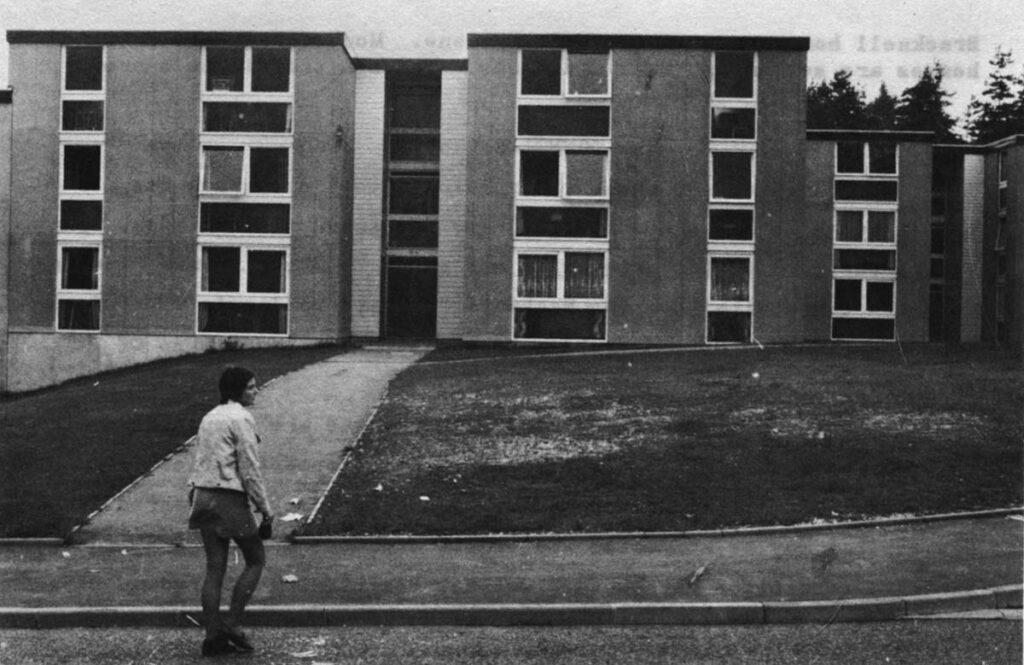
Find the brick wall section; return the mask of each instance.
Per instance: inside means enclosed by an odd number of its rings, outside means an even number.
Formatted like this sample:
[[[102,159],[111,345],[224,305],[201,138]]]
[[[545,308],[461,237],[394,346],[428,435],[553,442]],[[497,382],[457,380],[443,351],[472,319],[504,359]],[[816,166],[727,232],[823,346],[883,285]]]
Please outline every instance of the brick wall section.
[[[806,52],[763,51],[758,54],[758,139],[756,173],[755,215],[754,336],[760,342],[789,342],[823,338],[816,318],[807,319],[809,304],[818,302],[822,285],[820,267],[814,264],[818,257],[829,254],[830,238],[820,226],[811,226],[805,221],[806,169]]]
[[[53,331],[55,327],[56,259],[56,238],[58,219],[58,192],[60,171],[58,133],[60,112],[61,49],[59,45],[10,44],[10,84],[17,91],[13,96],[12,109],[13,117],[11,153],[12,195],[9,259],[9,324],[12,331]]]
[[[981,341],[982,297],[982,262],[984,207],[984,156],[969,154],[964,156],[963,185],[963,219],[961,301],[960,305],[961,317],[960,341],[965,343]]]
[[[932,146],[928,143],[900,143],[899,148],[899,198],[897,240],[896,330],[899,341],[910,342],[927,341],[928,337],[931,206]]]
[[[615,50],[612,55],[612,118],[608,341],[614,343],[704,343],[706,249],[706,215],[708,196],[708,135],[710,51]]]
[[[469,130],[466,161],[467,177],[466,248],[465,283],[473,286],[464,292],[464,339],[482,341],[510,340],[512,332],[513,251],[514,207],[517,50],[512,48],[472,48],[469,56],[467,102]]]
[[[343,297],[342,283],[347,281],[347,251],[343,251],[343,231],[345,223],[340,193],[349,186],[345,179],[349,172],[344,166],[345,147],[337,136],[337,129],[344,126],[346,101],[352,95],[351,76],[353,68],[340,47],[295,46],[295,97],[292,198],[290,318],[290,337],[332,339],[340,335],[339,309],[347,304],[347,296]]]
[[[467,73],[459,71],[442,72],[442,97],[441,120],[438,272],[437,328],[437,338],[457,338],[462,336],[462,312],[464,293],[465,232],[466,212]]]
[[[383,70],[358,70],[356,74],[353,193],[352,284],[352,336],[377,338],[380,334],[381,260],[381,229],[383,210],[383,151],[385,96],[385,74]]]
[[[793,304],[801,309],[804,334],[809,341],[828,341],[831,337],[832,293],[832,251],[834,220],[834,201],[835,141],[807,141],[805,183],[806,200],[804,240],[807,244],[819,248],[812,252],[803,252],[800,261],[805,263],[807,280],[802,287],[802,296]]]
[[[107,73],[104,198],[102,313],[103,334],[191,334],[195,331],[196,247],[199,177],[199,108],[201,48],[193,46],[116,45],[107,47]]]

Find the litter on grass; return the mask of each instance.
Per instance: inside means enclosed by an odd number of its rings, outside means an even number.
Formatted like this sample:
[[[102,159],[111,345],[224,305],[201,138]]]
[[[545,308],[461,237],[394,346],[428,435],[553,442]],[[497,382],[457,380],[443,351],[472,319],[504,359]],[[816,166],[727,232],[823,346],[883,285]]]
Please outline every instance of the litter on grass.
[[[292,512],[285,515],[280,518],[282,522],[287,522],[296,521],[302,519],[303,515],[299,513]]]
[[[282,581],[286,583],[297,583],[299,578],[293,574],[287,574],[282,577]]]

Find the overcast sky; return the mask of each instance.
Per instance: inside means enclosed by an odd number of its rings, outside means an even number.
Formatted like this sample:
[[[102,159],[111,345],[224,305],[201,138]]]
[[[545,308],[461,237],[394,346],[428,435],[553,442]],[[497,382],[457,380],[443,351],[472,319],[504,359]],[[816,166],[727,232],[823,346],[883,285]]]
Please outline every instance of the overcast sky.
[[[440,0],[61,0],[0,0],[1,29],[66,30],[276,30],[345,32],[348,46],[356,57],[464,57],[467,32],[549,32],[688,35],[764,35],[809,36],[812,41],[808,59],[808,78],[815,81],[828,78],[839,68],[851,69],[870,100],[883,80],[894,96],[917,80],[923,67],[939,60],[946,69],[945,88],[955,93],[953,113],[960,114],[972,94],[979,94],[989,71],[988,63],[998,46],[1014,50],[1014,72],[1020,72],[1024,63],[1024,0],[697,0]],[[0,45],[0,85],[7,86],[7,41]]]

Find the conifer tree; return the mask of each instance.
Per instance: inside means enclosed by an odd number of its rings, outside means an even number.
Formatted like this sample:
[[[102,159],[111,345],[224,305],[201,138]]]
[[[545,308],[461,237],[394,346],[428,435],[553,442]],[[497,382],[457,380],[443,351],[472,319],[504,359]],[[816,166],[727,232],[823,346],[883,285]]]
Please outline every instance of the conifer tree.
[[[1013,134],[1024,133],[1024,75],[1014,75],[1010,68],[1013,63],[1011,50],[1004,51],[1000,46],[989,64],[993,67],[980,97],[972,96],[967,112],[966,128],[972,140],[977,143],[987,143]]]
[[[884,82],[880,86],[878,94],[875,99],[868,103],[865,108],[868,129],[891,130],[896,128],[897,109],[897,100],[890,95]]]
[[[812,82],[807,91],[807,128],[812,129],[864,129],[867,125],[867,117],[865,112],[864,93],[851,82],[852,71],[840,70],[835,72],[831,81],[823,81],[817,84]]]
[[[896,128],[901,130],[920,131],[931,131],[934,135],[934,141],[940,143],[961,142],[960,138],[953,132],[957,121],[949,115],[947,111],[952,94],[942,88],[944,70],[938,61],[931,66],[927,66],[923,69],[921,77],[916,83],[903,91],[896,106]]]

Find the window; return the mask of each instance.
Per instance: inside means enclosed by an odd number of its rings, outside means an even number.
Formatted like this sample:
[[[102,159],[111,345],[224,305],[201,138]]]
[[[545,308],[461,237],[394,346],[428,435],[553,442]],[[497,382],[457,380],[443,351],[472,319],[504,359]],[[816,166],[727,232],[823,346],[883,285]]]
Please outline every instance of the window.
[[[520,51],[520,96],[560,96],[577,97],[596,96],[601,97],[609,95],[609,74],[610,60],[608,51],[600,52],[551,49],[525,49]]]
[[[250,244],[246,245],[210,244],[200,246],[199,289],[199,333],[285,334],[287,329],[288,257],[287,245],[279,242],[272,244]]]
[[[95,331],[100,330],[100,243],[92,243],[88,245],[73,245],[60,243],[58,249],[59,255],[57,301],[57,326],[58,330]]]
[[[198,333],[287,335],[288,331],[292,145],[293,60],[291,48],[270,46],[210,46],[203,49],[202,109],[200,158],[198,263],[197,270],[197,329]]]
[[[857,141],[838,141],[836,147],[836,174],[865,174],[896,175],[898,151],[895,143],[878,141],[863,142]]]
[[[286,134],[292,132],[291,75],[291,49],[286,47],[209,46],[204,49],[204,77],[202,115],[202,132],[227,133]]]
[[[709,209],[708,228],[708,241],[740,242],[751,242],[755,239],[753,229],[754,223],[754,212],[752,208],[715,208]]]
[[[63,163],[62,172],[62,191],[90,191],[97,192],[102,189],[102,145],[72,144],[68,143],[61,146],[62,159]]]
[[[559,136],[604,137],[610,136],[610,108],[607,106],[520,105],[518,109],[518,135],[523,136]]]
[[[101,262],[103,234],[104,147],[105,51],[103,46],[83,46],[69,45],[62,48],[63,71],[60,105],[59,148],[60,174],[57,225],[57,252],[56,329],[61,331],[96,332],[101,328]]]
[[[246,92],[257,93],[289,92],[291,79],[291,53],[288,47],[259,47],[211,46],[205,48],[206,82],[205,90],[211,92]]]
[[[997,206],[1000,214],[1005,214],[1008,206],[1008,171],[1006,162],[1008,158],[1007,150],[998,152],[997,172],[998,188],[998,197]]]
[[[564,250],[541,254],[530,254],[522,253],[518,254],[517,298],[576,299],[603,299],[605,291],[605,252],[588,252]]]
[[[104,87],[104,50],[102,46],[65,46],[64,51],[64,91],[102,91]]]
[[[754,153],[743,151],[713,151],[711,153],[711,195],[713,200],[752,200],[754,196]]]
[[[520,196],[601,198],[607,198],[608,160],[608,150],[521,150],[519,154],[520,164]]]
[[[714,73],[713,98],[723,98],[749,99],[755,97],[755,58],[753,52],[743,51],[718,51],[714,53],[713,63]]]
[[[752,259],[748,257],[713,257],[709,259],[710,267],[709,290],[709,302],[716,303],[751,303],[751,285],[752,275],[750,270]]]
[[[516,237],[555,238],[607,238],[607,209],[603,207],[524,207],[520,206],[517,210],[516,227]]]
[[[513,335],[515,339],[535,340],[602,341],[606,338],[605,309],[571,309],[549,308],[542,309],[514,308],[514,328]]]
[[[749,343],[752,337],[753,293],[753,253],[709,255],[708,262],[707,320],[706,339],[708,343]]]
[[[712,108],[711,119],[711,139],[754,139],[756,135],[756,108],[724,108],[716,106]]]
[[[202,191],[247,194],[288,194],[290,178],[289,171],[289,147],[228,146],[206,145],[203,149]]]
[[[834,260],[834,268],[840,270],[894,271],[896,267],[896,210],[867,210],[839,209],[835,211]]]
[[[67,100],[62,102],[62,131],[103,131],[104,125],[104,102],[93,100]]]

